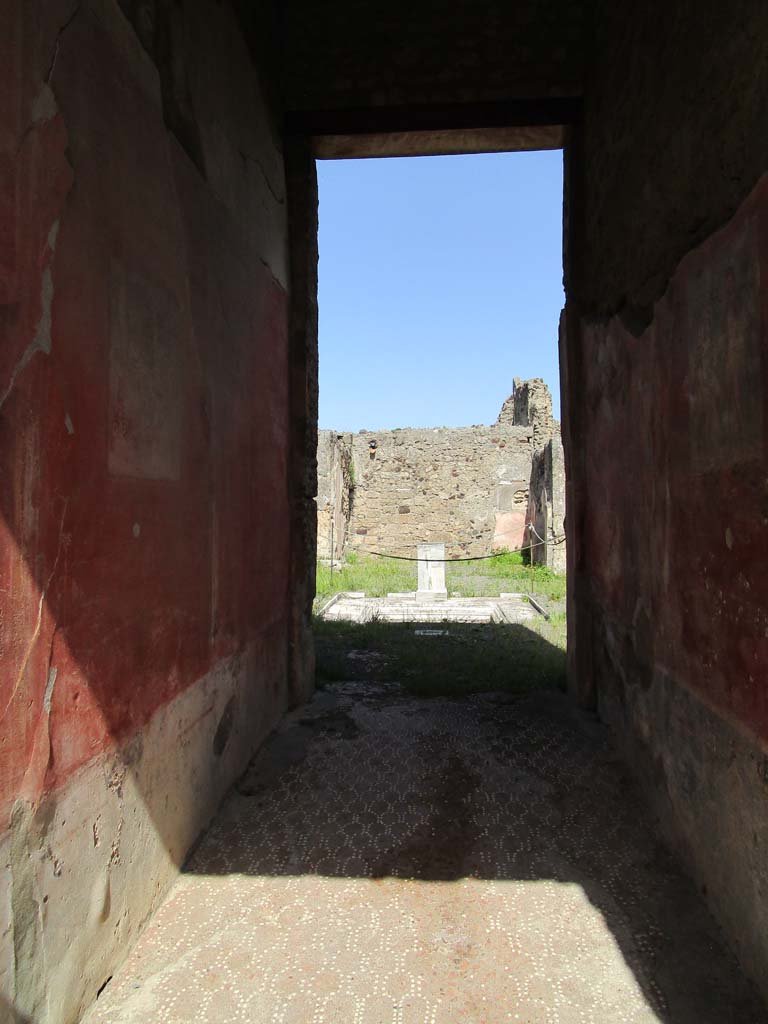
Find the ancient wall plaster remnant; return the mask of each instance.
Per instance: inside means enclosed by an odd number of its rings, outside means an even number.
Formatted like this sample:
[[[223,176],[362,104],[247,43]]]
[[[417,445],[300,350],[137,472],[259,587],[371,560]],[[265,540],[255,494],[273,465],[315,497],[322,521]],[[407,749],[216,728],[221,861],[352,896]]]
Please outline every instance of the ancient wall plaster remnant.
[[[34,809],[27,801],[19,800],[15,805],[11,820],[11,901],[13,916],[14,999],[18,1009],[37,1018],[45,1004],[44,979],[47,975],[42,906],[35,880],[35,868],[32,845],[30,839],[33,827]],[[35,960],[42,965],[41,971],[31,971],[24,969],[26,965]]]
[[[44,697],[43,704],[46,714],[50,714],[52,697],[58,671],[57,667],[51,667],[49,670]]]
[[[267,188],[275,201],[281,205],[285,205],[285,193],[283,188],[277,187],[273,184],[269,175],[262,162],[255,153],[247,153],[240,148],[239,152],[244,163],[251,163],[257,168],[261,175]],[[262,261],[267,268],[271,270],[266,261],[262,259]]]
[[[52,324],[52,307],[54,288],[50,265],[56,246],[60,222],[58,218],[51,227],[47,241],[48,258],[42,273],[41,286],[41,311],[34,337],[12,371],[10,380],[0,399],[0,411],[2,409],[13,389],[19,376],[36,353],[50,354],[52,346],[51,328]]]
[[[0,396],[0,411],[13,390],[20,375],[29,364],[36,353],[50,354],[52,345],[52,307],[54,288],[51,265],[55,251],[60,222],[58,217],[50,227],[41,278],[40,314],[34,336],[13,368],[8,384]],[[82,5],[78,2],[73,7],[57,33],[51,58],[45,79],[32,104],[31,123],[22,136],[22,142],[27,133],[37,126],[53,119],[60,113],[54,90],[51,84],[58,57],[62,35],[72,24]]]
[[[31,656],[41,631],[45,601],[48,591],[57,570],[64,542],[64,525],[69,501],[67,497],[64,501],[64,506],[60,523],[59,542],[55,560],[39,598],[36,623],[31,637],[17,678],[8,700],[0,716],[0,721],[4,718],[12,704],[23,680]]]
[[[59,109],[52,89],[48,83],[44,83],[33,104],[32,111],[32,121],[34,125],[51,120],[55,117]]]
[[[59,29],[56,36],[53,52],[46,77],[45,83],[50,85],[55,68],[59,53],[62,36],[71,25],[81,10],[82,4],[77,2]]]

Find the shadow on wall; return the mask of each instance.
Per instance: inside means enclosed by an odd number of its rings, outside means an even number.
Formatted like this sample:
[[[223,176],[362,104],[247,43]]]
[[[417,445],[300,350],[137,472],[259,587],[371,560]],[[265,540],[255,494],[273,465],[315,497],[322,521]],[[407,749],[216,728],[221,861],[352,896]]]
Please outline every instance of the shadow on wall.
[[[401,622],[374,621],[363,623],[317,619],[314,624],[318,688],[336,682],[368,680],[400,683],[411,695],[427,697],[459,697],[474,693],[493,691],[516,694],[543,689],[566,689],[565,628],[552,629],[560,644],[553,643],[538,632],[519,623]]]

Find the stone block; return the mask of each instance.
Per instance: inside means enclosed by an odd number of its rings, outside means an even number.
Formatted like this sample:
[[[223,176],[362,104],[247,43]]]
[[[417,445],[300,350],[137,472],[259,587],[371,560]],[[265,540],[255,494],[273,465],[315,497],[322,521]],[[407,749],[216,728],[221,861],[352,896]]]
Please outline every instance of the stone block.
[[[418,589],[417,596],[421,599],[447,599],[447,593],[445,577],[445,543],[423,543],[418,545]]]

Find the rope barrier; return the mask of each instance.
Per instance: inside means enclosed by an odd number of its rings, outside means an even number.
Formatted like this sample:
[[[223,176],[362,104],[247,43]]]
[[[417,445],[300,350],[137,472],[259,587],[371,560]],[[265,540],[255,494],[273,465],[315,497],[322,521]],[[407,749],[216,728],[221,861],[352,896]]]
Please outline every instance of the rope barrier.
[[[548,543],[540,538],[539,542],[526,545],[520,548],[484,556],[480,556],[456,558],[421,558],[410,556],[403,556],[367,550],[361,553],[380,557],[412,562],[436,562],[449,563],[482,561],[499,558],[507,554],[518,553]],[[565,534],[558,539],[554,539],[549,543],[558,544],[565,540]],[[533,533],[538,534],[533,527]]]
[[[529,528],[536,536],[541,544],[546,544],[547,542],[538,532],[532,522],[529,524]],[[567,535],[563,534],[549,542],[555,545],[559,544],[565,541]],[[533,546],[540,546],[538,545],[530,545]]]

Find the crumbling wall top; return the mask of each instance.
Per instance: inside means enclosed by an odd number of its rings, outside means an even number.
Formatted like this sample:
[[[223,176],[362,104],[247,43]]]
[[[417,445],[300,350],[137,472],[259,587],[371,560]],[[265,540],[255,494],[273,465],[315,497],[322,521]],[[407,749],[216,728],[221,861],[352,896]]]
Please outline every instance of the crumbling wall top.
[[[513,393],[505,400],[496,422],[496,426],[528,426],[533,428],[534,443],[538,447],[546,443],[556,433],[557,428],[552,411],[552,399],[550,391],[542,378],[525,379],[513,378]]]

